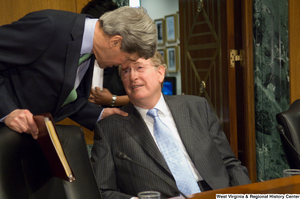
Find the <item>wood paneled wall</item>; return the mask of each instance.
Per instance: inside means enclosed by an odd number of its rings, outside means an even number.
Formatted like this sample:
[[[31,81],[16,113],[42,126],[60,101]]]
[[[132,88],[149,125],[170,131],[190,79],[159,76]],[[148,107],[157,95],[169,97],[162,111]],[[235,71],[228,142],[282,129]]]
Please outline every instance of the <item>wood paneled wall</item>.
[[[298,9],[300,8],[300,1],[298,0],[289,0],[289,60],[289,65],[290,87],[290,103],[294,102],[296,99],[300,99],[300,48],[299,50],[300,42],[300,38],[299,34],[300,28],[300,13]]]
[[[87,4],[89,0],[36,0],[3,0],[1,1],[0,12],[0,25],[8,24],[12,22],[17,20],[25,15],[30,12],[45,9],[54,9],[63,10],[80,13],[81,9]]]

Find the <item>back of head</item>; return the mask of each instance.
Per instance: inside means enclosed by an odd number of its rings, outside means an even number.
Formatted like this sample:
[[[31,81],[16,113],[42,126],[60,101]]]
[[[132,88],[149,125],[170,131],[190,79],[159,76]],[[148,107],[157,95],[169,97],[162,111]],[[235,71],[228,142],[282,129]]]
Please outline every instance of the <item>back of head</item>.
[[[118,8],[118,5],[111,0],[91,0],[93,1],[89,1],[87,5],[83,7],[82,11],[81,9],[81,14],[88,14],[95,18],[99,18],[105,13],[109,11],[112,11]]]
[[[128,6],[125,6],[113,11],[106,13],[100,17],[100,23],[105,34],[112,36],[115,35],[119,35],[123,37],[122,45],[121,49],[125,52],[130,54],[137,53],[141,57],[147,59],[151,57],[155,54],[157,43],[157,30],[155,24],[146,12],[142,7],[137,8],[133,8]]]

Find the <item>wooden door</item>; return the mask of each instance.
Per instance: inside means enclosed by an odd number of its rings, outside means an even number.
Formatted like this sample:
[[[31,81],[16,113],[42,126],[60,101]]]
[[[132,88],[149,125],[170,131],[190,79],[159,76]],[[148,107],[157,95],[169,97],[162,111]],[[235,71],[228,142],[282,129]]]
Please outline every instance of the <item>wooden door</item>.
[[[226,1],[218,0],[204,0],[202,3],[198,0],[191,0],[187,1],[181,0],[179,8],[180,17],[181,43],[181,60],[182,92],[185,94],[202,96],[206,98],[211,105],[218,116],[228,139],[236,156],[238,156],[237,143],[237,125],[232,121],[236,121],[236,108],[235,97],[236,93],[235,88],[235,72],[234,68],[230,68],[228,63],[228,49],[230,44],[234,45],[234,37],[233,32],[226,32],[227,30],[231,31],[233,25],[232,23],[227,23],[226,8]]]
[[[220,121],[234,153],[248,169],[252,181],[256,181],[255,139],[254,120],[254,96],[253,94],[254,84],[250,85],[253,78],[253,66],[247,66],[251,64],[253,50],[251,51],[251,41],[252,33],[250,20],[253,14],[248,12],[252,7],[252,0],[179,0],[181,63],[182,93],[188,95],[196,95],[205,97],[212,106]],[[231,65],[230,50],[238,48],[243,54],[243,60],[242,64],[238,63],[233,67]]]

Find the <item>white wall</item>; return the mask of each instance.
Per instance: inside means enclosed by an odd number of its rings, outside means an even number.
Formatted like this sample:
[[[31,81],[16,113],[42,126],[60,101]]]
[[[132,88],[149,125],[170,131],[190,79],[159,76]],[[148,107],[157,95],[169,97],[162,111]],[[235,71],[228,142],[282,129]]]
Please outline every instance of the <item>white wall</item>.
[[[162,18],[166,15],[173,14],[179,11],[178,4],[178,0],[140,0],[141,4],[142,7],[146,8],[147,11],[149,15],[153,20],[155,19]]]
[[[146,9],[148,14],[153,20],[163,18],[167,15],[174,14],[175,14],[179,11],[178,4],[178,0],[140,0],[140,5]],[[179,95],[182,93],[181,86],[181,74],[180,70],[180,66],[179,69],[177,73],[167,73],[166,76],[175,76],[177,81],[176,83],[177,85],[177,95]],[[172,46],[181,44],[180,43],[178,38],[177,42],[167,43],[166,41],[164,46],[158,46],[158,49],[162,49],[168,46]],[[180,65],[180,59],[179,61],[179,67]]]

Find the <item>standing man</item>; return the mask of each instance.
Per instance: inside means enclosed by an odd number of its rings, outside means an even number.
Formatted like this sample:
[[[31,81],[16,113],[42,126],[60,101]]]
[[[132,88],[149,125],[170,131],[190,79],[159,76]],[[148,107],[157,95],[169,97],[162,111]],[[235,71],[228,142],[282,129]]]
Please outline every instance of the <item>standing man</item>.
[[[93,72],[94,60],[96,58],[101,68],[110,67],[121,64],[125,66],[141,57],[147,58],[153,56],[157,42],[155,25],[143,8],[123,7],[104,14],[98,19],[93,19],[87,15],[55,10],[44,10],[31,13],[15,22],[0,27],[0,122],[20,133],[25,132],[31,134],[34,138],[38,138],[38,131],[32,116],[36,114],[47,112],[51,113],[56,123],[67,117],[93,131],[96,121],[116,113],[124,116],[128,114],[115,108],[108,108],[104,109],[88,101],[90,92]],[[79,62],[81,55],[88,57],[87,61]]]
[[[118,115],[112,115],[98,122],[95,129],[94,145],[92,149],[92,163],[98,184],[104,199],[109,198],[128,199],[143,191],[151,190],[160,192],[163,199],[177,196],[180,192],[187,195],[213,189],[217,189],[251,183],[246,169],[235,156],[215,115],[206,100],[202,97],[183,95],[166,96],[162,94],[161,89],[165,74],[165,65],[160,53],[156,52],[154,57],[146,60],[142,58],[122,68],[121,77],[126,91],[131,102],[120,109],[129,113],[128,117],[122,117]],[[126,155],[137,163],[121,159]]]

